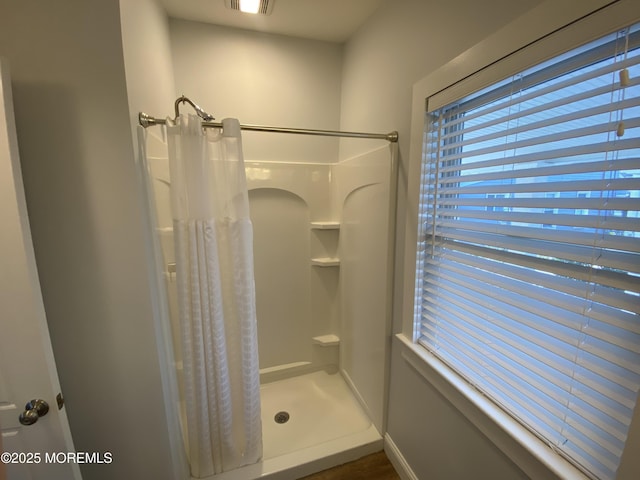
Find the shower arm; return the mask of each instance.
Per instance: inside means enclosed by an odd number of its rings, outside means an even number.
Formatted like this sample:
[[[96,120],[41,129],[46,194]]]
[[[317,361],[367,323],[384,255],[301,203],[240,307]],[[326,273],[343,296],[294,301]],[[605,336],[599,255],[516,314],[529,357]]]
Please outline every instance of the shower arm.
[[[174,104],[175,115],[174,122],[178,118],[180,114],[179,107],[180,103],[187,103],[193,107],[199,117],[206,121],[211,121],[216,118],[206,112],[199,106],[192,101],[187,97],[182,95],[177,98]]]
[[[346,137],[357,138],[380,139],[394,143],[398,143],[398,131],[393,131],[385,134],[341,131],[293,128],[267,126],[248,124],[240,124],[241,130],[283,133],[323,136]],[[187,103],[193,107],[199,117],[203,119],[202,126],[206,128],[218,128],[222,127],[222,123],[211,121],[215,118],[206,112],[188,98],[183,95],[176,99],[174,106],[175,114],[174,122],[180,115],[179,108],[179,103]],[[141,126],[145,128],[156,125],[166,125],[166,120],[161,118],[155,118],[143,112],[139,112],[138,119]]]

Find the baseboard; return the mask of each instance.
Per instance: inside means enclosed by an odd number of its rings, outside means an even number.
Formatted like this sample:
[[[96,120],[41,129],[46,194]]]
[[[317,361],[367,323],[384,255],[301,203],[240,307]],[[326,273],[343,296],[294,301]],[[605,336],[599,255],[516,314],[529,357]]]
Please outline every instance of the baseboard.
[[[386,433],[384,437],[384,451],[398,474],[402,480],[419,480],[417,476],[413,471],[388,433]]]

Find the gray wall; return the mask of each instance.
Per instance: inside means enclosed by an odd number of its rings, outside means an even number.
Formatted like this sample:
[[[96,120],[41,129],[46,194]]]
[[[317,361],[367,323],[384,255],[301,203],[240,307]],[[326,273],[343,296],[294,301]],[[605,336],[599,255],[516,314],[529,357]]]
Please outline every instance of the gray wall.
[[[11,68],[19,146],[34,245],[50,332],[75,444],[78,451],[113,452],[113,464],[81,467],[85,479],[171,479],[169,446],[152,317],[140,204],[135,170],[120,28],[118,1],[88,0],[47,1],[43,0],[0,0],[0,56],[8,58]]]

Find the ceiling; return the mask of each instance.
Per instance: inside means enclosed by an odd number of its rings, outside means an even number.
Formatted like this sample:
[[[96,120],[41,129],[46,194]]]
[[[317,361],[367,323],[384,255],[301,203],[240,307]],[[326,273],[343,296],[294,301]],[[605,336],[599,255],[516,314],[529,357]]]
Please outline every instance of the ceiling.
[[[158,0],[170,17],[270,33],[341,43],[345,42],[385,0],[276,0],[271,15],[267,16],[254,15],[232,10],[225,7],[225,0]]]

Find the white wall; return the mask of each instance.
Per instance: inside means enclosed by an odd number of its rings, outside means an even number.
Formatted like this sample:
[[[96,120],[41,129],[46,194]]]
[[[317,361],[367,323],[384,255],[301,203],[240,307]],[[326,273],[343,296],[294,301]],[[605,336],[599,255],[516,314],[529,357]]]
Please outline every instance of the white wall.
[[[93,480],[127,478],[173,479],[145,258],[142,216],[136,182],[122,48],[118,2],[95,0],[69,0],[62,2],[0,0],[0,56],[8,57],[12,73],[17,130],[30,222],[48,322],[75,445],[78,451],[114,453],[112,465],[82,465],[84,478]]]
[[[476,2],[456,0],[445,3],[433,1],[401,0],[382,7],[347,44],[345,52],[341,129],[352,129],[357,124],[363,129],[384,131],[397,128],[400,133],[400,174],[398,202],[395,303],[394,308],[394,324],[397,332],[402,329],[403,317],[403,292],[412,297],[412,287],[403,285],[404,231],[405,222],[416,215],[407,199],[407,187],[409,171],[409,144],[412,103],[412,86],[426,75],[452,60],[457,59],[452,68],[461,71],[466,64],[476,62],[476,58],[457,56],[541,2],[534,1],[512,2],[494,1]],[[483,434],[490,436],[498,444],[508,444],[510,453],[535,478],[553,478],[552,474],[526,451],[514,451],[522,448],[494,424],[489,428],[483,426],[484,434],[467,419],[484,416],[479,410],[462,415],[455,406],[461,403],[453,396],[445,398],[410,365],[398,341],[394,340],[392,347],[388,419],[389,450],[401,454],[419,478],[442,478],[451,479],[482,478],[508,479],[525,477],[524,473]],[[566,1],[557,7],[564,12],[579,17],[583,9],[596,8],[607,2],[576,2]],[[629,454],[625,456],[619,474],[619,478],[637,478],[638,467]],[[637,451],[636,443],[640,437],[639,429],[635,427],[640,409],[636,409],[636,417],[629,435],[628,451]],[[351,155],[355,144],[351,141],[341,141],[341,158]],[[510,46],[503,41],[496,50]],[[418,132],[415,136],[418,145],[422,136]],[[549,17],[549,26],[558,19]],[[455,31],[460,35],[454,38],[449,32]],[[415,118],[420,118],[418,105]]]
[[[418,214],[407,210],[407,181],[413,84],[513,19],[538,4],[542,0],[488,0],[481,2],[474,0],[452,0],[445,2],[434,0],[397,0],[392,2],[385,2],[345,45],[342,80],[341,129],[377,132],[399,131],[397,200],[396,259],[394,306],[394,323],[396,331],[400,331],[402,294],[404,230],[406,215]],[[340,159],[348,158],[380,144],[372,140],[341,139],[340,144]]]
[[[178,96],[175,89],[169,34],[168,18],[162,8],[153,0],[120,0],[122,38],[130,115],[132,126],[138,126],[137,114],[142,111],[151,115],[162,117],[172,110],[173,103]],[[148,130],[152,134],[157,134],[159,129]]]
[[[529,478],[460,413],[455,406],[442,396],[435,387],[425,381],[423,376],[410,366],[401,355],[401,350],[395,342],[392,346],[392,357],[390,377],[390,408],[388,420],[388,433],[418,479],[451,480],[485,479],[498,480],[516,480]],[[555,477],[548,476],[539,478],[550,480]]]
[[[255,32],[172,19],[170,23],[171,41],[177,91],[189,97],[219,120],[226,117],[237,117],[242,123],[301,128],[337,129],[339,125],[340,106],[342,47],[337,44]],[[313,162],[333,162],[337,160],[338,140],[333,138],[290,135],[243,131],[243,147],[245,160],[263,160]],[[153,115],[162,116],[171,113],[165,110]]]
[[[147,128],[143,134],[138,122],[138,112],[162,112],[170,109],[178,95],[175,92],[169,35],[168,16],[155,0],[119,0],[126,84],[135,159],[138,169],[138,191],[142,202],[144,238],[148,277],[159,361],[167,428],[167,438],[170,448],[174,479],[187,475],[188,467],[184,443],[180,434],[180,422],[178,406],[180,399],[174,346],[178,337],[173,334],[169,306],[176,309],[175,289],[166,289],[165,280],[175,280],[175,275],[164,275],[167,262],[162,260],[160,241],[166,243],[167,236],[155,237],[158,227],[172,226],[170,215],[165,211],[162,220],[157,218],[147,197],[153,195],[150,191],[153,187],[145,182],[146,178],[142,172],[146,164],[141,157],[140,136],[147,136],[146,146],[149,156],[157,155],[157,147],[161,146],[162,156],[167,157],[162,139],[162,131],[159,127]],[[168,199],[167,190],[163,198]],[[161,164],[168,168],[168,162]]]
[[[390,237],[389,232],[391,201],[392,158],[394,149],[388,145],[383,145],[375,150],[339,163],[335,168],[333,176],[337,183],[337,203],[341,208],[341,227],[339,235],[340,277],[340,368],[359,396],[369,416],[378,430],[384,434],[387,369],[389,353],[390,311]]]
[[[378,132],[400,131],[400,149],[402,157],[408,157],[408,138],[413,84],[431,71],[444,64],[498,28],[535,5],[542,0],[451,0],[446,2],[438,0],[396,0],[383,2],[381,6],[345,45],[342,84],[341,129]],[[347,158],[363,151],[363,140],[341,140],[340,158]]]
[[[413,84],[426,75],[537,4],[537,0],[512,1],[508,0],[452,0],[445,2],[434,0],[397,0],[384,3],[346,44],[344,54],[341,117],[341,129],[380,132],[399,130],[399,169],[394,308],[393,318],[396,331],[400,331],[402,316],[402,267],[405,217],[415,212],[409,212],[406,197]],[[392,345],[387,431],[419,478],[490,478],[501,479],[524,478],[522,472],[410,367],[402,358],[395,340]],[[340,159],[347,158],[375,145],[373,141],[340,140]]]

